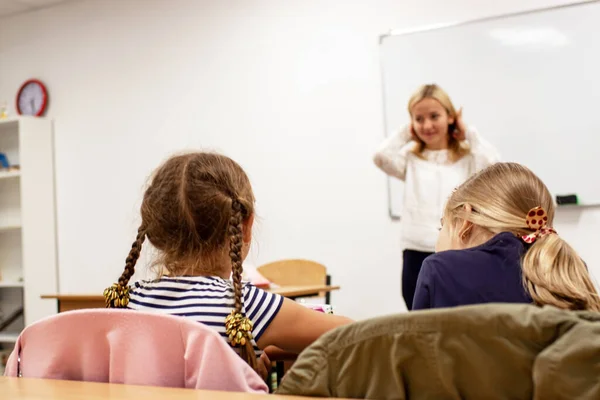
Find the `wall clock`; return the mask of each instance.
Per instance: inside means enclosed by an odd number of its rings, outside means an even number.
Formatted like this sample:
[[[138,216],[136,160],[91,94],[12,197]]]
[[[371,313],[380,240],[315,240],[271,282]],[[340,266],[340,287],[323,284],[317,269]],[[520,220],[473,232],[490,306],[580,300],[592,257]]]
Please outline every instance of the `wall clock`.
[[[44,84],[40,81],[36,79],[30,79],[22,84],[17,94],[16,103],[16,108],[19,115],[42,116],[46,110],[48,99],[48,93]]]

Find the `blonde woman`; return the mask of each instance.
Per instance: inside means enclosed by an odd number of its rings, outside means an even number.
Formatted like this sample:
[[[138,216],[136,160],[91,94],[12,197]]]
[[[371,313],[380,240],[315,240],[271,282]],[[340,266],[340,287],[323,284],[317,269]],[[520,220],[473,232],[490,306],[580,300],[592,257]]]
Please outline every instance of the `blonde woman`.
[[[600,311],[600,299],[585,264],[578,254],[558,234],[552,226],[555,210],[552,196],[542,181],[526,167],[513,163],[497,163],[469,179],[454,192],[447,203],[436,248],[438,253],[426,259],[419,278],[414,300],[414,309],[446,307],[495,302],[514,303],[534,303],[538,305],[551,305],[563,309]]]
[[[462,119],[461,111],[457,112],[447,93],[435,84],[427,84],[418,89],[409,100],[408,107],[411,123],[386,140],[374,157],[375,164],[387,174],[405,182],[401,225],[404,250],[403,255],[402,292],[407,308],[412,310],[412,303],[418,276],[424,259],[433,253],[437,237],[444,204],[453,189],[466,180],[469,176],[499,160],[497,152],[491,145],[481,138],[475,129],[466,127]]]

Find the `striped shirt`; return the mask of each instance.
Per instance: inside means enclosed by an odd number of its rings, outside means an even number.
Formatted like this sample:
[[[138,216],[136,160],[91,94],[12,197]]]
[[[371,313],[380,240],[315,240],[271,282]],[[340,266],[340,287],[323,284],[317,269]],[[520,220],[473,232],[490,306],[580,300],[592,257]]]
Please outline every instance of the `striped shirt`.
[[[229,343],[224,321],[234,308],[234,296],[233,283],[220,277],[206,276],[185,276],[183,277],[163,277],[157,280],[136,282],[130,289],[130,296],[128,308],[137,310],[155,312],[191,318],[210,327],[215,330]],[[252,342],[258,358],[262,353],[256,343],[279,311],[283,302],[283,296],[266,292],[248,283],[243,283],[243,312],[253,323]]]

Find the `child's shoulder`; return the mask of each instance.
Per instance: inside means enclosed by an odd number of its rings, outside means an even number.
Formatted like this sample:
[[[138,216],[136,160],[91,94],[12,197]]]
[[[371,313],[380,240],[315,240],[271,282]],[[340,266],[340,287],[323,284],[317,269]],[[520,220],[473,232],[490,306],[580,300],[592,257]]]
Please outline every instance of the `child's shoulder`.
[[[505,260],[514,256],[520,256],[523,246],[519,239],[509,232],[504,232],[494,236],[488,241],[478,246],[470,248],[458,250],[449,250],[436,253],[426,258],[424,266],[438,270],[452,269],[455,271],[458,269],[469,269],[475,267],[479,268],[483,265],[490,265],[494,259],[500,258]]]
[[[153,279],[136,281],[130,288],[131,292],[146,291],[191,292],[202,292],[223,293],[232,294],[234,290],[233,281],[214,276],[179,276],[177,277],[163,276]],[[242,287],[245,296],[251,298],[247,300],[256,298],[265,291],[249,282],[243,280]]]
[[[450,282],[470,280],[472,276],[477,275],[488,269],[486,267],[495,263],[489,259],[490,255],[480,249],[474,248],[461,250],[449,250],[433,254],[425,259],[419,277],[426,281],[444,282],[444,286],[450,284]]]
[[[436,253],[426,258],[425,263],[430,268],[434,268],[438,270],[450,269],[450,268],[456,271],[456,269],[468,269],[475,265],[479,265],[487,259],[490,255],[485,248],[479,246],[471,248],[458,250],[449,250]]]
[[[426,258],[424,264],[428,268],[441,269],[463,267],[468,264],[468,260],[473,258],[474,252],[470,249],[465,249],[463,250],[448,250],[436,253]]]
[[[137,281],[130,287],[133,289],[151,289],[155,288],[174,289],[172,290],[181,289],[183,290],[203,287],[223,290],[228,288],[231,284],[226,280],[218,277],[208,276],[162,276],[157,278]]]
[[[253,297],[267,295],[272,296],[276,295],[276,294],[257,286],[252,283],[248,281],[242,281],[242,287],[244,292],[246,296],[250,296]],[[232,287],[233,289],[233,285],[232,283]]]

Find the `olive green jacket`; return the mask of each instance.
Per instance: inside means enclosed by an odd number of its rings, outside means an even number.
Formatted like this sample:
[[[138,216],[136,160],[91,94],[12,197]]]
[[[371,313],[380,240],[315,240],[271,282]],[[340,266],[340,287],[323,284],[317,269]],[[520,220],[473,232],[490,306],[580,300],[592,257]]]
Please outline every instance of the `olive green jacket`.
[[[284,378],[277,393],[311,396],[380,399],[442,400],[449,399],[579,399],[600,399],[600,313],[563,311],[552,307],[539,308],[531,305],[490,304],[484,305],[412,312],[359,322],[329,332],[304,351]]]

